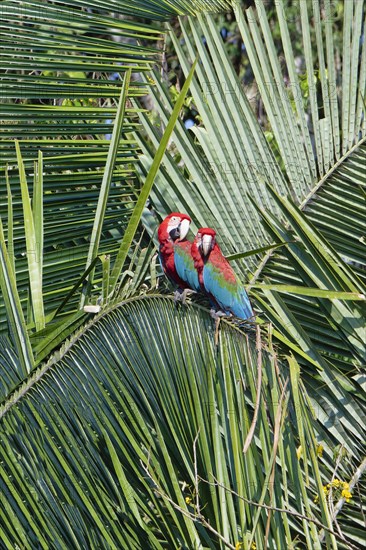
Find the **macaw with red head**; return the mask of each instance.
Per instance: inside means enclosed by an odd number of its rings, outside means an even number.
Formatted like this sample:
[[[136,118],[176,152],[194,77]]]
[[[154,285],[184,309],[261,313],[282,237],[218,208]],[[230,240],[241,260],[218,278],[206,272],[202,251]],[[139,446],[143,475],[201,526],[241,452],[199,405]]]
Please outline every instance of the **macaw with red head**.
[[[207,293],[211,300],[215,302],[223,312],[227,314],[231,313],[237,317],[245,320],[254,317],[253,311],[248,296],[244,287],[239,280],[231,266],[222,253],[219,246],[216,241],[216,232],[210,228],[200,228],[192,245],[191,252],[198,275],[198,278],[201,289]]]
[[[158,229],[159,251],[159,258],[164,272],[172,283],[178,285],[180,291],[187,289],[198,290],[200,289],[198,277],[191,254],[191,249],[192,243],[185,238],[189,230],[191,219],[188,215],[176,212],[173,212],[166,217],[160,225]]]

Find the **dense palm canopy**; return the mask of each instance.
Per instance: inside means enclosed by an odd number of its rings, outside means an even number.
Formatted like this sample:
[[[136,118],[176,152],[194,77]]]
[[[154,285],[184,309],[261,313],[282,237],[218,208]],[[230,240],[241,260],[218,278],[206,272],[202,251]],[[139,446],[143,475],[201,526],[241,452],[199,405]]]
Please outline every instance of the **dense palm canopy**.
[[[64,2],[2,1],[2,114],[0,149],[4,160],[0,182],[1,383],[0,536],[4,548],[321,548],[359,548],[365,543],[365,327],[366,47],[364,39],[365,1],[338,3],[300,2],[296,31],[301,38],[301,67],[296,62],[291,25],[282,3],[276,3],[270,23],[263,0],[246,10],[233,1],[233,13],[248,56],[263,114],[258,118],[228,57],[212,11],[230,9],[230,2],[68,0]],[[221,320],[217,344],[207,302],[192,298],[187,306],[176,308],[170,295],[159,291],[154,242],[157,223],[168,211],[186,211],[193,219],[193,228],[212,225],[218,233],[221,246],[246,284],[257,313],[257,323],[243,327],[231,319]],[[165,31],[188,80],[175,103],[160,70],[161,23],[179,15],[180,37],[176,23]],[[188,132],[178,116],[187,93],[199,112],[200,123]],[[149,92],[154,99],[155,115],[145,112],[140,99]],[[95,306],[96,315],[85,312],[84,306]],[[335,17],[341,38],[333,36]]]

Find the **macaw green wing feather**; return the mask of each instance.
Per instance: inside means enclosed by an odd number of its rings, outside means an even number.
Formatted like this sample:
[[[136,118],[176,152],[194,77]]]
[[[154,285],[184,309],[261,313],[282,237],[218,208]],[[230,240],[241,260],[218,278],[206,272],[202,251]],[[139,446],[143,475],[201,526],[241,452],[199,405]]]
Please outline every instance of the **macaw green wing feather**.
[[[199,291],[200,287],[197,272],[194,266],[194,261],[190,252],[191,242],[185,242],[177,243],[174,247],[174,261],[176,270],[180,278],[185,281],[192,290]]]
[[[225,313],[233,313],[237,318],[246,319],[253,316],[253,313],[248,296],[243,286],[235,275],[231,267],[227,262],[221,266],[215,265],[209,260],[203,270],[203,279],[205,290],[212,295]]]

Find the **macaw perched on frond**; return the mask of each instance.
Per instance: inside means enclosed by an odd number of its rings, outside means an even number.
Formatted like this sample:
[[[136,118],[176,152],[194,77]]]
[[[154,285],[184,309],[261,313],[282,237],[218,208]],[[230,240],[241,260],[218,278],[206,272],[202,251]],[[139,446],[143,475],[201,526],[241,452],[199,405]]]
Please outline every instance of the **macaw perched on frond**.
[[[187,289],[196,290],[200,289],[197,272],[194,266],[194,262],[191,256],[191,249],[192,243],[186,239],[191,220],[189,216],[181,213],[173,212],[165,218],[158,228],[159,252],[159,258],[164,272],[172,283],[178,285],[179,289],[176,299],[183,292],[183,303],[185,300]]]
[[[216,232],[210,228],[200,228],[193,243],[191,252],[198,275],[200,286],[219,307],[226,314],[232,314],[239,318],[245,320],[255,316],[253,312],[248,296],[244,287],[239,280],[231,266],[222,253],[219,246],[216,241]]]

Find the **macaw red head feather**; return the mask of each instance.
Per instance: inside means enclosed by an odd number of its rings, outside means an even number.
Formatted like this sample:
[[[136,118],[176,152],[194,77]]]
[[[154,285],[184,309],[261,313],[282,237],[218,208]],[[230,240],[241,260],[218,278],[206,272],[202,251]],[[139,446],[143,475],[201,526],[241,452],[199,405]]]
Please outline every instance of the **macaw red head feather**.
[[[211,228],[200,228],[197,234],[194,242],[197,249],[202,256],[207,257],[216,244],[216,231]]]
[[[200,234],[203,236],[204,235],[208,235],[214,237],[216,237],[216,232],[215,230],[211,228],[206,227],[204,228],[200,228],[198,231],[197,235]]]
[[[159,226],[158,231],[158,239],[161,244],[167,241],[171,241],[172,240],[170,232],[173,228],[177,228],[183,220],[187,220],[190,224],[191,218],[186,214],[177,212],[173,212],[167,216]]]
[[[164,271],[171,281],[178,285],[182,289],[187,288],[189,284],[178,275],[175,264],[174,251],[174,247],[178,246],[182,243],[189,243],[185,238],[189,230],[189,226],[191,221],[190,217],[186,214],[177,212],[173,212],[166,217],[160,225],[158,229],[159,249],[159,257]]]

